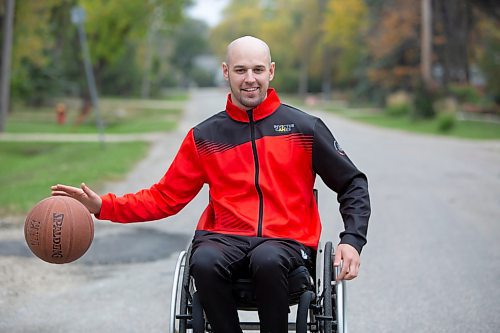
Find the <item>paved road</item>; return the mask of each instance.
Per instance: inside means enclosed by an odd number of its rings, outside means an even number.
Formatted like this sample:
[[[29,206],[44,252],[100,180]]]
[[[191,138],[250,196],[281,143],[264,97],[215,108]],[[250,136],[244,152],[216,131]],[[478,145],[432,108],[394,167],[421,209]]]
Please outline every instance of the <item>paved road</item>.
[[[495,332],[500,331],[500,241],[500,142],[480,142],[423,136],[383,130],[358,124],[323,113],[318,113],[333,130],[334,134],[354,161],[369,177],[373,208],[368,244],[363,251],[361,276],[349,284],[349,320],[351,332]],[[170,290],[176,253],[184,248],[192,235],[197,218],[206,202],[206,189],[179,214],[165,221],[122,226],[104,222],[96,223],[96,238],[89,253],[74,264],[57,266],[44,263],[30,255],[25,246],[21,228],[0,229],[0,332],[167,332]],[[155,181],[164,173],[188,128],[200,120],[224,107],[224,93],[217,90],[194,91],[180,129],[159,139],[147,159],[140,163],[124,182],[109,185],[107,190],[119,193],[134,191]],[[320,191],[320,208],[325,226],[324,239],[336,239],[340,226],[335,197],[318,179],[317,186]]]

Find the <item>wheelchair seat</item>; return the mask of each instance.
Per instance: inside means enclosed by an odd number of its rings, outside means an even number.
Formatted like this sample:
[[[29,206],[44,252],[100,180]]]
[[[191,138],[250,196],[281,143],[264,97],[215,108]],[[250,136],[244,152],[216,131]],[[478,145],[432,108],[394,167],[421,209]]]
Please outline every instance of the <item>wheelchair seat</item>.
[[[300,266],[289,273],[288,277],[289,285],[289,304],[292,305],[298,304],[301,295],[307,290],[314,291],[314,281],[308,269],[304,266]],[[240,276],[233,282],[233,295],[235,298],[238,309],[245,310],[257,310],[257,301],[255,295],[253,283],[247,271],[246,275]]]

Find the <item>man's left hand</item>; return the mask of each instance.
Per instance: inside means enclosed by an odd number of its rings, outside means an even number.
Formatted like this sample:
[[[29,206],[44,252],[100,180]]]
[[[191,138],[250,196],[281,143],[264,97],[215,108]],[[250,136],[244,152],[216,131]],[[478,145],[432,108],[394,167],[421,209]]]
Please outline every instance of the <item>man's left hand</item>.
[[[343,280],[351,280],[357,277],[359,271],[360,263],[360,256],[356,249],[352,246],[348,244],[339,244],[336,249],[335,253],[334,266],[339,266],[343,260],[341,271],[336,280],[338,281]]]

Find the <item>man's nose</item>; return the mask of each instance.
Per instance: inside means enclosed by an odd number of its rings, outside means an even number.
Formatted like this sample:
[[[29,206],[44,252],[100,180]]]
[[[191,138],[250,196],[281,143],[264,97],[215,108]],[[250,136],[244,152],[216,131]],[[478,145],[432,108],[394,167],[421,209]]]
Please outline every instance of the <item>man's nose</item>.
[[[248,69],[245,76],[245,81],[250,82],[256,81],[255,80],[254,74],[252,70],[252,69]]]

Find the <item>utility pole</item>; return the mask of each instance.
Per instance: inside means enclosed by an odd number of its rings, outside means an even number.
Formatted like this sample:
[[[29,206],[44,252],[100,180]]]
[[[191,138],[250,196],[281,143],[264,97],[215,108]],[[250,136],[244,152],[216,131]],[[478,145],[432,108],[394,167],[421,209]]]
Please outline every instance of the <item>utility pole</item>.
[[[82,50],[82,56],[84,63],[85,71],[92,104],[96,114],[96,124],[98,129],[99,137],[99,141],[103,147],[104,145],[104,125],[100,113],[99,109],[98,96],[90,57],[90,53],[88,47],[85,32],[83,27],[83,23],[85,20],[85,13],[83,8],[76,6],[71,9],[71,17],[72,23],[76,25]]]
[[[6,0],[5,7],[5,18],[3,31],[4,31],[2,50],[2,59],[0,71],[0,133],[4,132],[10,100],[10,84],[11,62],[12,44],[13,24],[15,0]]]
[[[422,12],[421,33],[421,74],[424,84],[426,88],[430,88],[432,84],[431,66],[432,46],[432,19],[431,4],[431,0],[422,0],[421,7]]]

